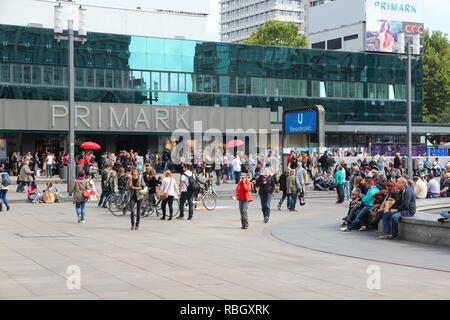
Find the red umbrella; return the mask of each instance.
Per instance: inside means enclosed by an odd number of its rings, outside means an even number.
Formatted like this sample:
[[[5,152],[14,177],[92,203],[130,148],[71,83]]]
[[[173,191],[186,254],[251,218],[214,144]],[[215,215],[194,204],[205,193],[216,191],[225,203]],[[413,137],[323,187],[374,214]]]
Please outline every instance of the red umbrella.
[[[101,146],[94,142],[85,142],[79,146],[83,149],[90,150],[97,150],[101,149]]]
[[[230,141],[226,144],[227,149],[228,148],[233,148],[238,147],[244,145],[244,142],[240,140],[232,140]]]

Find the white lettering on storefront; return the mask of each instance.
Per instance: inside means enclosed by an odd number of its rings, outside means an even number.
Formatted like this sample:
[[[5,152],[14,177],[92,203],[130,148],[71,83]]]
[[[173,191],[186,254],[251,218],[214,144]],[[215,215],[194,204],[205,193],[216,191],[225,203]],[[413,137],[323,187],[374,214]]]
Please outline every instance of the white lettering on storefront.
[[[125,108],[119,123],[119,121],[116,112],[114,108],[110,106],[109,108],[110,114],[110,120],[109,127],[112,128],[113,128],[113,120],[114,120],[116,127],[119,129],[123,128],[123,123],[125,123],[125,128],[129,129],[129,109],[127,108]]]
[[[161,123],[163,124],[165,128],[169,130],[170,128],[169,124],[165,121],[169,119],[169,111],[165,109],[156,109],[156,129],[159,129],[159,124]],[[166,116],[163,117],[160,117],[160,113],[162,113]]]
[[[90,122],[86,121],[86,118],[90,116],[90,111],[88,107],[84,106],[76,106],[76,112],[75,127],[78,128],[78,118],[87,128],[91,128]],[[82,114],[80,114],[80,110],[82,110],[85,112]]]
[[[141,108],[140,107],[139,112],[136,121],[134,125],[134,129],[137,129],[139,125],[139,124],[143,123],[147,129],[150,129],[150,126],[146,115],[143,109]]]
[[[188,123],[184,117],[189,113],[189,110],[187,109],[183,112],[181,116],[179,114],[180,109],[176,109],[176,126],[177,128],[181,128],[180,123],[180,121],[183,122],[184,126],[185,129],[189,130],[190,128],[189,124]]]
[[[53,129],[56,125],[56,119],[59,118],[66,118],[68,114],[68,109],[66,106],[62,105],[52,105],[52,127]],[[61,113],[57,112],[57,110],[63,110],[63,112]]]

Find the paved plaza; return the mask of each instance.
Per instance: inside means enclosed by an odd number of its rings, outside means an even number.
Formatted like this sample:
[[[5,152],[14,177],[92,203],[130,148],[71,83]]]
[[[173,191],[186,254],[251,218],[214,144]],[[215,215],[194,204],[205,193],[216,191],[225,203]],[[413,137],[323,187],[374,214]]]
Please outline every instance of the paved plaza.
[[[238,211],[235,201],[222,199],[216,211],[197,210],[192,221],[183,220],[161,221],[155,217],[143,218],[140,231],[129,231],[129,216],[116,217],[92,203],[88,205],[86,224],[76,224],[74,210],[71,203],[45,204],[13,203],[11,211],[0,213],[0,299],[450,299],[450,273],[441,271],[348,257],[310,249],[290,243],[280,238],[291,235],[298,228],[298,234],[315,240],[341,244],[343,235],[338,232],[337,224],[346,211],[345,206],[335,206],[334,199],[326,196],[310,198],[306,206],[300,208],[298,213],[274,210],[269,224],[263,224],[259,201],[253,202],[250,207],[250,229],[241,231]],[[347,252],[361,252],[361,248],[370,251],[372,242],[375,251],[380,254],[379,242],[369,233],[346,234],[353,239],[345,243]],[[383,249],[389,257],[393,253],[418,260],[426,258],[416,244],[383,242]],[[81,271],[81,289],[68,289],[68,269],[74,266]],[[368,289],[369,272],[374,265],[380,269],[381,289]],[[336,225],[336,232],[327,231],[332,224]]]

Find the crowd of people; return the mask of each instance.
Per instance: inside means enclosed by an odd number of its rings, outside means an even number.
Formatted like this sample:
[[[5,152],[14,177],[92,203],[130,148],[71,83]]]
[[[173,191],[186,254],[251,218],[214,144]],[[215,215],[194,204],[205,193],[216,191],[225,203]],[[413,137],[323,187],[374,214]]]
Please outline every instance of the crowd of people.
[[[178,219],[184,218],[185,204],[188,211],[188,220],[193,219],[193,203],[198,184],[214,180],[217,185],[235,183],[243,230],[248,228],[248,207],[255,193],[259,195],[264,222],[269,222],[273,193],[282,192],[276,207],[281,210],[285,200],[289,211],[296,212],[297,204],[304,205],[306,191],[311,181],[314,190],[336,190],[338,205],[349,200],[349,209],[341,227],[342,231],[363,230],[376,227],[382,218],[385,231],[384,239],[397,238],[398,219],[402,216],[412,216],[415,212],[415,199],[450,197],[450,163],[443,169],[437,159],[419,157],[415,162],[414,179],[409,181],[405,175],[404,160],[398,154],[388,161],[386,155],[360,158],[350,165],[343,161],[336,162],[336,155],[328,152],[311,156],[305,153],[292,151],[283,169],[278,150],[250,155],[240,152],[233,154],[226,152],[206,161],[203,155],[194,153],[189,164],[176,164],[172,162],[170,149],[166,148],[161,154],[148,152],[144,156],[133,150],[122,150],[117,155],[106,151],[97,159],[92,151],[84,151],[76,159],[77,168],[76,172],[77,178],[71,190],[76,209],[78,223],[85,223],[86,201],[98,201],[98,206],[105,208],[109,194],[116,193],[123,195],[131,212],[131,227],[134,231],[139,229],[143,198],[147,196],[155,202],[160,198],[162,203],[163,219],[172,220],[174,198],[180,198],[180,213]],[[59,164],[66,166],[69,160],[66,153],[58,160],[53,153],[32,156],[29,152],[20,158],[13,152],[10,169],[0,166],[2,182],[0,186],[0,212],[5,204],[8,211],[9,203],[7,197],[8,187],[11,183],[8,172],[18,175],[16,192],[26,192],[29,202],[58,202],[60,195],[53,183],[49,182],[44,190],[39,190],[35,177],[42,174],[50,178],[55,174],[55,167]],[[94,179],[98,174],[101,181],[101,193],[97,192]],[[448,213],[443,213],[440,222],[448,222]],[[179,181],[175,181],[174,173],[179,174]]]

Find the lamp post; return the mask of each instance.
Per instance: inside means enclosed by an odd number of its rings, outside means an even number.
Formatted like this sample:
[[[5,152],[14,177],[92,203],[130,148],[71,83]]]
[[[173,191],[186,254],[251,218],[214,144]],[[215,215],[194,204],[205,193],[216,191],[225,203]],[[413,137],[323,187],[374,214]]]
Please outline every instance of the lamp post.
[[[86,10],[80,6],[78,12],[78,36],[75,38],[74,31],[74,21],[72,17],[67,20],[68,29],[67,27],[67,35],[64,35],[63,22],[63,18],[64,12],[60,2],[57,6],[54,7],[54,32],[55,38],[58,42],[63,40],[68,42],[68,64],[69,82],[68,86],[69,92],[69,99],[68,112],[69,118],[68,135],[69,157],[69,165],[66,179],[67,187],[67,191],[69,192],[76,175],[75,148],[75,92],[75,78],[74,55],[74,42],[77,41],[83,44],[87,41],[86,18]]]
[[[406,59],[406,103],[407,141],[407,172],[409,179],[413,179],[413,173],[412,138],[412,59],[419,59],[415,57],[420,55],[420,34],[413,34],[413,43],[408,42],[406,45],[406,57],[405,54],[405,37],[403,33],[399,33],[399,39],[398,39],[400,46],[400,59]]]

